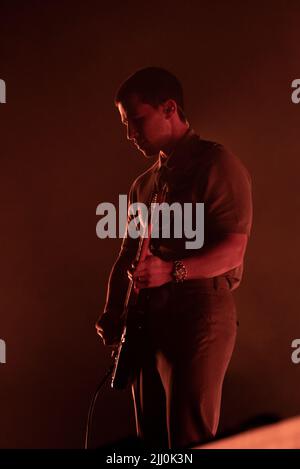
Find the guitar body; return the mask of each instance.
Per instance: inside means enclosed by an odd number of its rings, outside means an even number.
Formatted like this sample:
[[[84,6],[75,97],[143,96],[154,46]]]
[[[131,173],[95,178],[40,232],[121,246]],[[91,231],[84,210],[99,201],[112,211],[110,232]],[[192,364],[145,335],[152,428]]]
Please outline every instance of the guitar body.
[[[114,361],[115,359],[111,382],[111,387],[117,390],[122,390],[126,388],[128,384],[132,382],[137,375],[141,367],[142,351],[145,337],[144,318],[144,311],[137,308],[133,308],[128,310],[126,324],[123,329],[120,341],[115,354]]]

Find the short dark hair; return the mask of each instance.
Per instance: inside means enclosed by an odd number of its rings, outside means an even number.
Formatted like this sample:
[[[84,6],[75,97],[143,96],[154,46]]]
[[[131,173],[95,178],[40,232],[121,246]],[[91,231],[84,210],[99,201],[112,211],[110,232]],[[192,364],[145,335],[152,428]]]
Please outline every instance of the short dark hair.
[[[126,79],[121,85],[117,91],[115,97],[115,104],[122,103],[124,104],[130,95],[137,94],[142,101],[156,107],[167,100],[172,98],[177,104],[179,117],[182,121],[186,121],[184,110],[183,89],[178,79],[171,73],[163,68],[155,67],[147,67],[137,71]]]

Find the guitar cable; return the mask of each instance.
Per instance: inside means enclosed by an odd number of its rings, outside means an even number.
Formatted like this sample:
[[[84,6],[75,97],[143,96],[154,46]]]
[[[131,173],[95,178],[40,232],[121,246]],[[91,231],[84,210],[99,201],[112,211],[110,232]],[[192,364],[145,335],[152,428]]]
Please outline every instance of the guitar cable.
[[[98,385],[90,403],[87,420],[85,435],[85,438],[84,449],[88,449],[89,447],[90,438],[92,425],[92,421],[96,402],[99,394],[103,386],[109,377],[112,373],[113,372],[114,364],[112,364]]]

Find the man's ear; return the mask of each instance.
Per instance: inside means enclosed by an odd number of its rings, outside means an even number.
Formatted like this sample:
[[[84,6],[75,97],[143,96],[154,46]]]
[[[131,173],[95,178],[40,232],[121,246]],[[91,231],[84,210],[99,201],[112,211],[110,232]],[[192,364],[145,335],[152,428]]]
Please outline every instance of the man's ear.
[[[177,105],[175,101],[171,99],[169,99],[163,103],[163,111],[166,117],[169,118],[175,113],[177,109]]]

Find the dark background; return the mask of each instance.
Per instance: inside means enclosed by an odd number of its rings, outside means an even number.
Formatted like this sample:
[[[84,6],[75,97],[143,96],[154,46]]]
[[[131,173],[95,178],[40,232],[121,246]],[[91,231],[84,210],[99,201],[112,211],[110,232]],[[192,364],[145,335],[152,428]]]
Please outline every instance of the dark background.
[[[90,397],[110,361],[109,352],[103,347],[95,333],[94,324],[104,305],[107,279],[121,240],[101,240],[96,237],[96,206],[103,201],[117,203],[119,194],[126,194],[134,178],[151,164],[128,143],[113,104],[114,93],[120,81],[138,68],[150,65],[162,66],[176,73],[185,88],[186,111],[194,128],[203,136],[223,143],[237,153],[248,168],[253,178],[254,216],[253,234],[248,247],[243,284],[236,293],[240,319],[239,338],[225,383],[220,431],[227,431],[260,414],[273,413],[283,418],[300,413],[299,388],[300,367],[291,363],[291,340],[300,336],[299,309],[299,149],[300,106],[291,103],[291,81],[299,76],[299,1],[242,2],[234,1],[73,1],[0,1],[0,76],[7,84],[7,104],[0,105],[0,189],[1,193],[0,336],[7,343],[7,364],[0,364],[0,448],[77,448],[83,445],[85,423]],[[134,433],[133,411],[129,392],[120,394],[107,388],[97,404],[93,437],[94,447]]]

